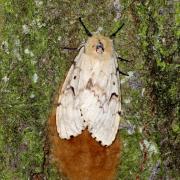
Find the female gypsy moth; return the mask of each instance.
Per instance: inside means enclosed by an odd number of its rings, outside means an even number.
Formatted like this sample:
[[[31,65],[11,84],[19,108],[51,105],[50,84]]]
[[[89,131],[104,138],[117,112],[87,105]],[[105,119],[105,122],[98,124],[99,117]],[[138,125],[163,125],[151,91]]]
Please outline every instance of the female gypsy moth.
[[[91,136],[97,140],[95,141],[100,141],[102,145],[106,145],[107,146],[111,145],[115,138],[116,134],[118,130],[119,122],[119,112],[121,112],[120,91],[119,73],[121,73],[118,68],[117,57],[113,47],[113,42],[111,38],[115,36],[117,32],[121,29],[124,24],[114,33],[110,37],[106,37],[99,34],[92,35],[87,29],[83,23],[79,17],[79,19],[89,37],[87,41],[84,46],[82,46],[69,71],[62,88],[58,101],[58,105],[56,111],[56,120],[57,130],[61,139],[69,139],[73,136],[79,135],[86,127],[91,134]]]

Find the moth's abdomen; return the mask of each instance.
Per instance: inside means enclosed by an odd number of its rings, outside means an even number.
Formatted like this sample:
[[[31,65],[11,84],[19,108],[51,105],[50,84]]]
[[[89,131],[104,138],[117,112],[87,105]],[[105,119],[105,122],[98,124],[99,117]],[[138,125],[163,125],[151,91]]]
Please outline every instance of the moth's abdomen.
[[[64,140],[60,138],[56,130],[57,129],[56,122],[56,116],[54,112],[53,112],[49,119],[48,128],[49,126],[49,136],[51,151],[52,156],[55,161],[59,171],[70,179],[75,180],[80,180],[85,178],[93,180],[114,180],[115,174],[119,161],[121,146],[119,138],[116,138],[114,142],[111,146],[107,148],[102,146],[97,142],[93,139],[88,130],[84,130],[80,135],[69,140]]]

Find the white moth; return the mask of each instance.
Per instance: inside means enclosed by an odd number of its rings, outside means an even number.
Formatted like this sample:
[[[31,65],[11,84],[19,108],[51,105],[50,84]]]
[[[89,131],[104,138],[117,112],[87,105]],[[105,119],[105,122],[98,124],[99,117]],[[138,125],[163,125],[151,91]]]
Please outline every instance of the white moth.
[[[83,130],[87,128],[93,138],[94,138],[102,144],[107,146],[111,145],[115,138],[117,133],[120,120],[119,114],[121,111],[120,88],[119,73],[118,68],[117,57],[113,47],[113,42],[110,38],[103,36],[99,34],[89,34],[90,36],[84,46],[81,48],[70,69],[61,90],[56,111],[56,120],[57,130],[61,139],[69,139],[73,136],[74,137],[82,133]]]

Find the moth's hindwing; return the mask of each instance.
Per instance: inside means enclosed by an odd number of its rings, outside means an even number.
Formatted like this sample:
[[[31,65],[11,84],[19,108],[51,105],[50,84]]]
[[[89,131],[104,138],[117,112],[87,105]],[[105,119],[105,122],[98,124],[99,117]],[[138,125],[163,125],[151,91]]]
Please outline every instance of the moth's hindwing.
[[[79,53],[69,71],[65,81],[62,88],[58,102],[59,105],[56,110],[56,118],[57,130],[59,134],[60,138],[68,139],[72,136],[76,136],[80,134],[86,127],[93,137],[103,145],[111,145],[115,137],[118,130],[119,122],[120,99],[119,84],[119,78],[117,70],[117,60],[113,52],[113,47],[109,47],[111,44],[111,40],[99,35],[100,36],[94,36],[90,38],[84,47],[82,47]],[[100,40],[104,46],[104,51],[101,55],[100,49],[98,52],[93,50],[93,45],[95,46]]]

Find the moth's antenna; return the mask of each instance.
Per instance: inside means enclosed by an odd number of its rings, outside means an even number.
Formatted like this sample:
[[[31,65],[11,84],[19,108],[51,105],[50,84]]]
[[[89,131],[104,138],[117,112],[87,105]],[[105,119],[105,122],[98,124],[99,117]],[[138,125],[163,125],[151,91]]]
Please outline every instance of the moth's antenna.
[[[115,32],[110,35],[110,38],[112,38],[116,36],[116,35],[122,28],[125,24],[123,23]]]
[[[87,35],[91,37],[92,35],[92,34],[86,27],[82,21],[80,16],[79,19],[79,20],[81,24],[84,28]]]

